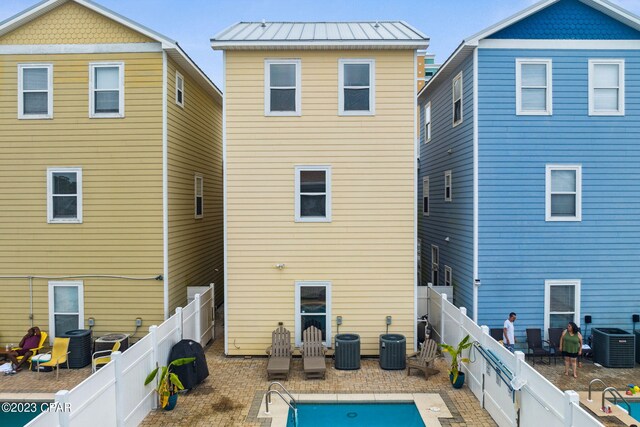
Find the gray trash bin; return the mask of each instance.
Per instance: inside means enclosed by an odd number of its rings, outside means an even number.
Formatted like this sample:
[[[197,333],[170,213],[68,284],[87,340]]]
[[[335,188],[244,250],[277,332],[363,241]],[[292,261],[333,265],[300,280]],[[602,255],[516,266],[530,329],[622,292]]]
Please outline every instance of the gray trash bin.
[[[381,334],[379,342],[380,359],[380,368],[387,370],[401,370],[406,368],[406,336],[399,334]]]
[[[360,336],[357,334],[337,334],[335,340],[335,351],[334,355],[335,359],[335,369],[344,370],[355,370],[360,368]]]

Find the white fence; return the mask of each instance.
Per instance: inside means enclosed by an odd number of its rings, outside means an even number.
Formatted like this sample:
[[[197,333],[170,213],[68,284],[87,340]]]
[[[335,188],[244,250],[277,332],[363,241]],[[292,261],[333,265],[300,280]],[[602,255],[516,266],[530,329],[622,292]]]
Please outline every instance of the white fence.
[[[145,377],[158,365],[166,365],[172,347],[182,339],[191,339],[198,342],[203,346],[213,338],[214,321],[213,306],[213,285],[201,295],[197,294],[195,299],[184,308],[177,308],[174,315],[158,326],[151,326],[148,334],[124,352],[113,353],[111,362],[89,377],[70,391],[62,390],[56,393],[55,401],[59,403],[55,408],[63,408],[65,403],[70,411],[44,412],[29,423],[26,427],[64,427],[137,426],[156,405],[157,400],[154,390],[154,383],[144,386]]]
[[[441,294],[429,286],[427,299],[429,318],[433,331],[433,337],[436,341],[446,343],[456,346],[466,335],[470,335],[471,341],[476,343],[469,350],[470,363],[465,363],[462,370],[466,375],[466,384],[494,420],[500,427],[511,426],[527,427],[531,426],[560,427],[604,427],[601,423],[591,416],[580,407],[577,393],[573,391],[562,392],[534,369],[526,363],[522,352],[511,353],[489,335],[489,328],[485,326],[480,327],[467,317],[465,308],[459,309],[449,302],[446,293]]]

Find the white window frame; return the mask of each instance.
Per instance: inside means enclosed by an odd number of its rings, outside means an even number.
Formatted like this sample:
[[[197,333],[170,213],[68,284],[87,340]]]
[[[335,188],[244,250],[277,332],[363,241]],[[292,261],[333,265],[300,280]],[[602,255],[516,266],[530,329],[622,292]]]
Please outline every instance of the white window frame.
[[[444,286],[452,286],[452,268],[449,266],[445,265],[444,268]]]
[[[301,293],[300,291],[301,287],[307,286],[318,287],[322,286],[326,287],[326,339],[323,343],[325,346],[330,348],[332,345],[332,331],[331,326],[332,326],[331,303],[331,291],[332,285],[331,281],[295,281],[295,343],[296,347],[301,347],[302,343],[302,330],[300,298]]]
[[[338,78],[339,82],[338,86],[339,94],[338,92],[339,116],[371,116],[375,115],[375,59],[363,59],[338,59]],[[350,110],[344,111],[344,92],[345,88],[344,83],[344,66],[350,64],[369,64],[369,77],[370,81],[369,88],[369,110],[362,110],[356,111]],[[358,86],[358,88],[363,88],[362,86]]]
[[[439,286],[439,247],[432,244],[431,247],[431,269],[430,267],[431,273],[430,278],[433,286]],[[434,280],[434,272],[437,276],[437,280]],[[438,262],[434,262],[434,260],[437,261]]]
[[[204,218],[204,180],[202,174],[195,174],[194,177],[194,218],[199,219]],[[197,209],[197,202],[199,197],[201,200],[201,206],[202,210],[201,214],[198,214]]]
[[[176,70],[175,83],[175,103],[179,106],[184,109],[184,100],[185,92],[184,88],[185,82],[183,75],[177,71]],[[181,93],[182,97],[182,101],[180,103],[179,98],[179,93]]]
[[[528,58],[516,58],[516,115],[552,115],[553,107],[553,97],[552,60],[550,59]],[[522,110],[522,65],[546,65],[546,85],[544,88],[546,91],[546,106],[545,110]],[[543,88],[542,86],[528,86],[525,88]]]
[[[588,62],[588,79],[589,101],[589,116],[625,116],[625,59],[590,59]],[[618,65],[619,69],[618,105],[618,111],[595,111],[595,87],[594,83],[595,71],[595,65]]]
[[[574,301],[575,301],[574,314],[574,318],[573,322],[580,326],[581,286],[581,280],[577,279],[564,279],[560,280],[545,280],[544,309],[544,325],[545,337],[547,334],[548,329],[550,326],[550,314],[569,314],[572,312],[557,312],[551,313],[550,308],[550,288],[553,286],[575,286]]]
[[[452,170],[448,170],[444,172],[444,201],[447,202],[452,202]],[[447,187],[449,190],[449,197],[447,197]],[[447,177],[449,182],[447,186],[447,184]]]
[[[82,175],[82,168],[76,167],[49,167],[47,170],[47,223],[83,223],[83,192],[82,188],[83,184]],[[76,218],[70,219],[57,219],[53,217],[53,181],[52,177],[53,173],[68,173],[73,172],[77,174],[77,191],[76,195],[77,199],[77,214]]]
[[[452,83],[452,124],[454,128],[463,122],[464,114],[463,110],[464,110],[463,104],[464,100],[464,96],[463,92],[464,88],[463,83],[463,73],[462,71],[453,78]],[[457,122],[455,119],[455,106],[456,102],[455,93],[455,83],[459,80],[460,82],[460,118]]]
[[[422,202],[423,216],[429,216],[430,214],[430,180],[429,176],[425,176],[424,178],[423,176],[423,187]],[[425,198],[427,199],[426,202],[426,211],[425,208]]]
[[[78,329],[84,329],[84,300],[83,281],[48,281],[48,300],[49,322],[49,342],[51,346],[56,335],[55,326],[55,314],[78,314]],[[54,306],[55,302],[54,297],[54,288],[59,286],[62,287],[77,287],[78,293],[78,313],[58,313],[54,311]]]
[[[53,64],[49,63],[30,63],[26,64],[18,64],[18,119],[24,120],[53,119]],[[26,92],[46,92],[41,90],[29,90],[25,91],[23,88],[24,82],[24,78],[23,73],[25,69],[36,69],[39,68],[43,68],[47,69],[48,76],[47,77],[47,114],[24,114],[24,99],[23,94]]]
[[[545,188],[545,219],[547,222],[560,221],[569,221],[578,222],[582,220],[582,165],[556,165],[546,165]],[[551,172],[554,170],[572,170],[576,171],[576,215],[572,217],[559,217],[551,215]],[[556,194],[575,194],[573,193],[553,193]]]
[[[124,89],[124,62],[94,62],[89,64],[89,118],[125,118],[125,107],[124,100],[125,102]],[[94,87],[95,73],[95,69],[105,67],[119,67],[119,113],[95,113],[95,92]]]
[[[425,143],[427,143],[431,141],[432,137],[432,120],[431,116],[432,116],[431,106],[431,102],[428,102],[425,106],[424,110],[425,122],[424,132],[425,134]]]
[[[264,116],[302,116],[301,105],[301,59],[266,59],[264,62]],[[295,111],[271,111],[271,97],[270,66],[276,64],[291,64],[295,65],[295,77],[296,87],[278,87],[278,89],[295,89]]]
[[[294,180],[295,190],[295,222],[331,222],[332,213],[331,206],[332,208],[331,197],[331,175],[332,167],[328,165],[317,165],[313,166],[302,165],[298,166],[295,166],[295,176]],[[325,194],[326,208],[326,217],[301,217],[300,212],[301,205],[300,202],[301,195],[300,188],[300,171],[325,171],[326,182],[325,186],[326,190]]]

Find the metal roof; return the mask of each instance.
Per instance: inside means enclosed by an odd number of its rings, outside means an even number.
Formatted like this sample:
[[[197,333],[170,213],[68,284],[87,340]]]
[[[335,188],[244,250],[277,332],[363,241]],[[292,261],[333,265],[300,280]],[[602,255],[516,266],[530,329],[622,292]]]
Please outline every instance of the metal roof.
[[[403,21],[342,22],[266,22],[241,22],[233,25],[222,31],[211,39],[213,49],[238,49],[289,48],[293,47],[306,48],[398,48],[425,49],[429,43],[429,38],[421,32]]]

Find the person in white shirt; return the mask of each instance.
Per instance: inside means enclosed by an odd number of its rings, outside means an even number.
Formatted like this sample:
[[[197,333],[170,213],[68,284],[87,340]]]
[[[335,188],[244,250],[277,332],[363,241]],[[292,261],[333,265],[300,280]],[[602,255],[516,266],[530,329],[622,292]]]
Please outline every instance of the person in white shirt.
[[[507,320],[505,320],[503,328],[503,343],[504,347],[508,349],[509,351],[514,352],[515,337],[514,330],[515,332],[514,324],[516,317],[516,313],[511,312]]]

